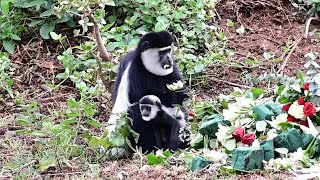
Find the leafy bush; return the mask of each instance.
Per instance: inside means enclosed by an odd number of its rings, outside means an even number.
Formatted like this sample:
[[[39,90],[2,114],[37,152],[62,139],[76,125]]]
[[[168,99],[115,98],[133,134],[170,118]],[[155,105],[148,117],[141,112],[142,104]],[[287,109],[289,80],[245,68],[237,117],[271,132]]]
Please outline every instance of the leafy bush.
[[[11,61],[8,57],[7,53],[1,53],[0,51],[0,99],[2,96],[3,92],[7,92],[12,98],[13,96],[12,89],[13,83],[13,79],[11,78],[12,74],[13,73],[8,72],[8,70],[11,66]]]

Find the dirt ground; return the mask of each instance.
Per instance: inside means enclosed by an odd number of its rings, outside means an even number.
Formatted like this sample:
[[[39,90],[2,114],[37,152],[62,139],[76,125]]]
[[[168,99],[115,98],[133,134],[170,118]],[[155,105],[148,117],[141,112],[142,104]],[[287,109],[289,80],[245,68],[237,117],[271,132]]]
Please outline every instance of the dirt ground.
[[[229,39],[228,47],[236,52],[231,61],[242,63],[244,67],[224,66],[214,66],[209,69],[207,73],[210,77],[221,80],[218,82],[213,79],[209,79],[209,86],[196,89],[198,98],[211,98],[217,94],[228,93],[233,87],[231,82],[244,87],[243,78],[244,74],[251,73],[258,75],[272,68],[278,69],[282,62],[275,63],[270,60],[264,60],[263,55],[264,52],[274,52],[276,57],[285,58],[289,54],[282,49],[288,44],[289,46],[303,35],[306,18],[295,10],[287,0],[224,0],[219,3],[216,9],[219,16],[218,24]],[[54,78],[57,73],[63,72],[62,65],[58,62],[57,57],[63,50],[59,44],[49,43],[41,41],[37,38],[33,38],[29,42],[19,45],[17,52],[11,58],[14,64],[14,68],[10,70],[15,73],[15,81],[14,90],[19,91],[26,102],[31,102],[32,99],[39,103],[42,113],[46,113],[51,109],[65,107],[66,98],[70,95],[76,97],[78,94],[77,90],[68,83],[63,84],[60,90],[48,93],[48,89],[44,86],[46,82],[54,82]],[[129,174],[130,179],[206,179],[217,178],[217,172],[209,168],[197,173],[193,175],[188,175],[186,170],[179,167],[174,167],[177,169],[167,169],[159,167],[146,167],[142,170],[137,165],[123,161],[107,162],[101,173],[107,178],[114,179],[119,171],[124,171]],[[291,75],[295,75],[305,62],[304,55],[311,51],[316,51],[320,52],[320,43],[315,41],[315,39],[320,39],[320,32],[316,33],[315,29],[320,29],[320,22],[313,22],[310,28],[310,35],[307,39],[303,39],[291,56],[284,70],[284,74]],[[0,102],[0,119],[20,111],[11,100]],[[262,61],[261,67],[249,67],[245,62],[245,58],[257,58]],[[240,176],[233,176],[232,179],[270,179],[264,175],[256,174],[250,177],[246,175]],[[246,32],[240,36],[236,31],[242,25],[246,28]],[[227,27],[226,23],[228,19],[236,23],[234,27]],[[283,179],[287,175],[273,175],[271,179]],[[0,130],[0,135],[10,128],[3,126]],[[70,40],[76,45],[79,42]]]

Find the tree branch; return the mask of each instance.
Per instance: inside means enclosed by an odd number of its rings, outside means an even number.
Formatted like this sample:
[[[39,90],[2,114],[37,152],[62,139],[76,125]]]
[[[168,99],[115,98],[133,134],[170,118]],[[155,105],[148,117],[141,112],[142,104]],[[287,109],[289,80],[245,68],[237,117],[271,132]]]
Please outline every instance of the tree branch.
[[[85,13],[85,16],[89,18],[90,22],[91,20],[94,25],[93,28],[93,33],[96,40],[98,49],[100,53],[101,57],[103,61],[111,61],[111,54],[109,53],[105,47],[99,28],[99,26],[94,20],[94,16],[91,14],[93,13],[92,11],[90,12]]]

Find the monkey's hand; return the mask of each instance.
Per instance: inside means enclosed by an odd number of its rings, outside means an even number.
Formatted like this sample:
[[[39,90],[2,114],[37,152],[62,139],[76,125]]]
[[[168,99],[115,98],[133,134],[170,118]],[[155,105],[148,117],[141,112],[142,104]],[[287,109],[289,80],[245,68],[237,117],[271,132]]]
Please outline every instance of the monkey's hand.
[[[172,96],[172,104],[178,104],[182,105],[183,101],[187,99],[189,99],[189,95],[188,95],[186,90],[182,90],[178,91],[172,92],[173,93]]]

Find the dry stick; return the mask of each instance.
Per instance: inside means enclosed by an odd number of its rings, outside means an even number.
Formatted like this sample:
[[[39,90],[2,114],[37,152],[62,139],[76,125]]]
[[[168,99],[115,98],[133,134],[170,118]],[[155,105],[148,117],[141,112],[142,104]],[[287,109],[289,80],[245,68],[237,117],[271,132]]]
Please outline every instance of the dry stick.
[[[104,45],[103,39],[102,39],[98,24],[94,21],[94,18],[92,14],[94,12],[89,12],[91,13],[85,13],[85,14],[93,23],[94,24],[93,29],[94,34],[97,44],[98,49],[101,55],[101,58],[105,61],[109,61],[111,60],[111,56],[109,52],[106,49]]]
[[[35,160],[30,161],[29,163],[27,163],[22,166],[18,168],[13,172],[18,173],[21,171],[21,170],[30,165],[38,161]]]
[[[252,87],[244,85],[233,83],[228,81],[222,80],[212,77],[209,78],[214,81],[223,83],[231,85],[238,87],[245,88],[250,88]]]
[[[304,36],[300,37],[294,44],[294,45],[287,56],[285,60],[278,71],[277,72],[278,74],[283,71],[291,55],[298,45],[303,39],[308,37],[309,29],[310,25],[312,20],[319,20],[319,17],[317,16],[313,17],[311,17],[307,20],[306,27],[305,31]]]

